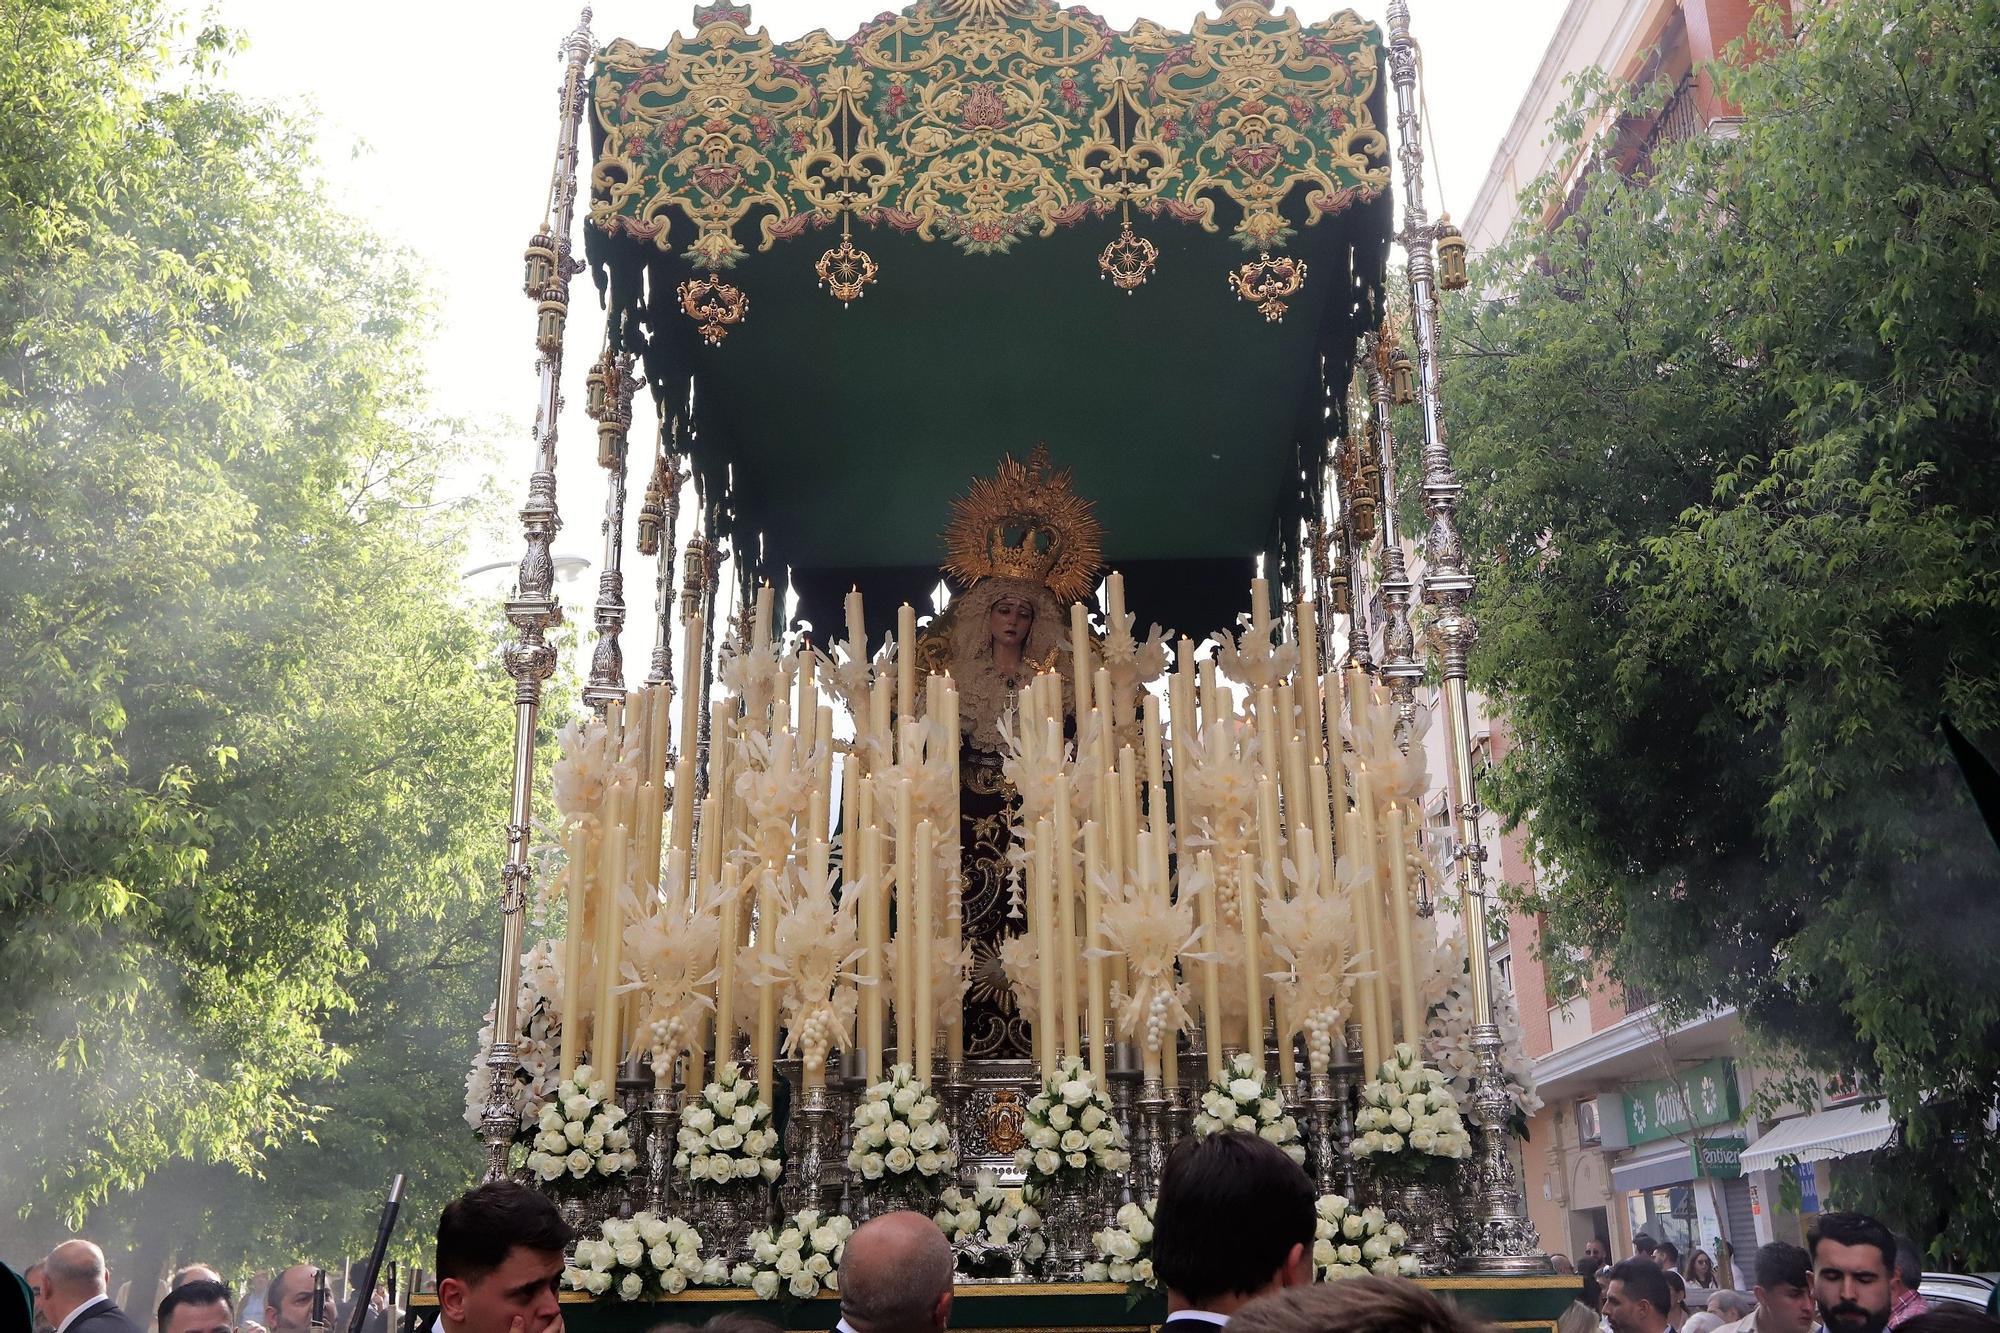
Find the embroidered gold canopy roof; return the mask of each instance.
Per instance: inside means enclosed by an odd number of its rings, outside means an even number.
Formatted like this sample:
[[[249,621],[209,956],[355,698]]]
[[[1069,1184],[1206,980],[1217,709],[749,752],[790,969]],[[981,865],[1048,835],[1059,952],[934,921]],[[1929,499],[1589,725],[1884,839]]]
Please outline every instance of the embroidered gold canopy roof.
[[[600,51],[589,94],[594,151],[586,246],[621,345],[638,353],[722,525],[772,573],[937,566],[939,518],[972,478],[1042,439],[1099,505],[1110,561],[1289,554],[1288,521],[1310,505],[1328,438],[1337,431],[1354,336],[1375,321],[1390,222],[1380,31],[1349,11],[1311,25],[1245,0],[1178,32],[1146,20],[1121,33],[1090,12],[1037,0],[924,0],[838,41],[821,30],[781,44],[753,25],[748,7],[724,1],[695,11],[697,30],[653,50],[619,39]]]

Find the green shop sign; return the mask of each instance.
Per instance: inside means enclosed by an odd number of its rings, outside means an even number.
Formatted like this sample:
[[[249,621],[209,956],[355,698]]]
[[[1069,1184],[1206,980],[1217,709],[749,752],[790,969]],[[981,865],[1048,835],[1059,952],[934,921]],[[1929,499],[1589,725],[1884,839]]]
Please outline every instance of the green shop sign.
[[[1732,1061],[1717,1058],[1692,1067],[1673,1078],[1640,1084],[1623,1096],[1628,1141],[1634,1145],[1684,1134],[1690,1130],[1731,1123],[1742,1114]]]
[[[1740,1157],[1747,1145],[1743,1137],[1698,1138],[1692,1148],[1695,1178],[1736,1179],[1742,1174]]]

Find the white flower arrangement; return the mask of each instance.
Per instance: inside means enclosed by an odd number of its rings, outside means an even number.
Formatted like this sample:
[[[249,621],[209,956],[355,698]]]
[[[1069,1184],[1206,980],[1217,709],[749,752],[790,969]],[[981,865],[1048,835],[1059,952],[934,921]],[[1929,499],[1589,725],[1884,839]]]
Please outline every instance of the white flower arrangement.
[[[702,1239],[693,1226],[677,1217],[662,1218],[647,1210],[627,1219],[606,1219],[597,1238],[580,1238],[562,1276],[563,1286],[598,1296],[615,1295],[619,1300],[630,1301],[677,1295],[691,1285],[722,1285],[728,1280],[728,1266],[720,1259],[701,1258]]]
[[[1039,1260],[1047,1250],[1039,1211],[1027,1201],[1022,1190],[1002,1187],[993,1171],[977,1171],[970,1193],[954,1185],[942,1191],[935,1220],[954,1247],[981,1247],[1000,1250],[1019,1242],[1023,1258],[1030,1263]]]
[[[738,1180],[775,1181],[780,1171],[778,1131],[770,1125],[771,1107],[759,1098],[754,1083],[745,1078],[733,1061],[718,1065],[715,1079],[704,1086],[698,1103],[683,1112],[673,1164],[689,1181],[723,1183]]]
[[[848,1169],[869,1181],[913,1174],[928,1178],[948,1177],[956,1171],[957,1159],[948,1128],[941,1119],[938,1099],[915,1077],[909,1064],[896,1064],[886,1079],[867,1088],[852,1117],[853,1145],[847,1157]]]
[[[1142,1205],[1128,1202],[1117,1211],[1115,1225],[1093,1233],[1091,1238],[1100,1259],[1083,1267],[1083,1279],[1087,1281],[1114,1281],[1150,1288],[1157,1287],[1151,1252],[1154,1233],[1155,1200]]]
[[[1375,1167],[1387,1175],[1422,1176],[1431,1174],[1436,1162],[1467,1158],[1471,1155],[1470,1139],[1456,1098],[1442,1073],[1421,1063],[1413,1046],[1399,1042],[1391,1059],[1382,1062],[1375,1077],[1363,1086],[1349,1153],[1356,1158],[1376,1158]]]
[[[1417,1277],[1421,1270],[1416,1256],[1403,1252],[1409,1238],[1401,1224],[1390,1221],[1380,1207],[1355,1208],[1349,1199],[1336,1193],[1317,1199],[1313,1259],[1319,1281],[1371,1275]]]
[[[516,1001],[517,1014],[515,1092],[522,1123],[516,1141],[527,1142],[537,1134],[536,1121],[559,1079],[561,973],[557,947],[552,941],[541,940],[521,956],[521,969]],[[475,1047],[466,1082],[464,1120],[474,1132],[480,1130],[491,1086],[492,1071],[486,1060],[495,1036],[495,1009],[490,1004]]]
[[[828,1215],[814,1208],[795,1214],[776,1227],[757,1231],[749,1237],[752,1260],[736,1264],[729,1275],[734,1285],[748,1287],[761,1301],[783,1298],[802,1300],[838,1287],[838,1270],[845,1244],[854,1229],[851,1220],[839,1215]]]
[[[1125,1170],[1130,1161],[1125,1133],[1117,1121],[1111,1103],[1096,1076],[1085,1068],[1080,1058],[1067,1059],[1028,1104],[1024,1127],[1026,1143],[1015,1152],[1014,1165],[1026,1173],[1026,1183],[1031,1187],[1094,1169],[1113,1172]]]
[[[525,1164],[539,1181],[559,1188],[631,1171],[637,1164],[623,1109],[610,1101],[610,1088],[589,1065],[579,1065],[570,1079],[558,1085],[553,1095],[543,1104]]]
[[[1285,1111],[1282,1089],[1277,1080],[1262,1068],[1259,1060],[1246,1052],[1235,1056],[1221,1078],[1211,1082],[1201,1096],[1200,1107],[1192,1121],[1194,1133],[1199,1137],[1219,1132],[1232,1131],[1256,1134],[1277,1146],[1297,1164],[1304,1166],[1306,1151],[1296,1119]]]

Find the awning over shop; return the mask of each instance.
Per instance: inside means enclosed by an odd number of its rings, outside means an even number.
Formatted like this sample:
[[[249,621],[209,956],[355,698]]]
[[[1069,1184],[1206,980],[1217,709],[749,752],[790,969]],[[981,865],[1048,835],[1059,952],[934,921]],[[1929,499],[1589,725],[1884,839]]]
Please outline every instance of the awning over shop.
[[[1749,1146],[1740,1158],[1744,1172],[1775,1169],[1785,1157],[1803,1162],[1831,1159],[1880,1148],[1888,1143],[1896,1128],[1885,1103],[1834,1107],[1781,1122]]]
[[[1633,1152],[1626,1160],[1612,1162],[1611,1183],[1613,1191],[1626,1193],[1642,1191],[1686,1183],[1694,1178],[1695,1172],[1693,1159],[1688,1144],[1676,1141],[1663,1147]]]

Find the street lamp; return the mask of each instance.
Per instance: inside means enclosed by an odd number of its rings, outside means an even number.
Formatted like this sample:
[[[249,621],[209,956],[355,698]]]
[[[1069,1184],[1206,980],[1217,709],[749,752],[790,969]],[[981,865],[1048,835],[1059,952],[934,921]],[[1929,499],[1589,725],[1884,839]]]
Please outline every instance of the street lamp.
[[[552,558],[556,579],[564,583],[575,583],[591,568],[589,558],[573,554],[556,554]],[[479,575],[503,569],[515,569],[518,565],[518,560],[501,560],[478,565],[462,572],[461,581],[468,581]]]

